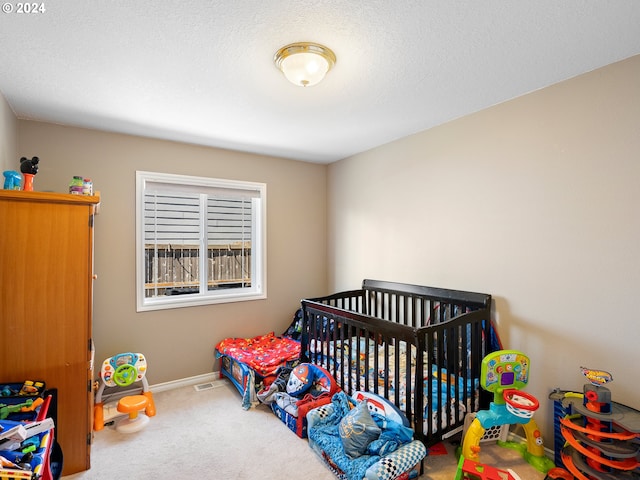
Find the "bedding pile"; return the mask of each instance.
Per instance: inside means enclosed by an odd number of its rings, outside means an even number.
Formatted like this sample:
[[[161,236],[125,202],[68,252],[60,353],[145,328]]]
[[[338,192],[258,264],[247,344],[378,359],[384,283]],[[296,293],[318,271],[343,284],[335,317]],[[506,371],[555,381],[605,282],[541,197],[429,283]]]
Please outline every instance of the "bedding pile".
[[[385,399],[369,392],[357,392],[353,399],[342,392],[333,395],[331,403],[313,410],[306,416],[309,423],[309,445],[339,479],[346,480],[366,479],[389,480],[397,478],[414,478],[418,476],[420,463],[426,455],[426,449],[421,442],[413,439],[413,430],[409,427],[406,417]]]
[[[269,405],[276,416],[291,430],[302,438],[307,438],[307,429],[306,414],[312,409],[330,402],[333,395],[340,390],[332,376],[324,368],[308,363],[302,363],[292,368],[280,366],[276,380],[269,387],[257,392],[258,399],[263,403]]]
[[[242,407],[247,410],[258,403],[257,391],[269,385],[276,377],[278,369],[282,367],[291,367],[299,362],[300,350],[300,342],[288,336],[276,336],[273,332],[251,338],[227,338],[218,343],[215,348],[215,356],[220,359],[220,366],[221,375],[229,378],[242,396]]]
[[[297,360],[300,354],[300,342],[287,337],[276,336],[273,331],[265,335],[262,335],[251,338],[228,338],[223,340],[215,347],[218,356],[226,355],[244,363],[262,377],[275,373],[278,368],[285,365],[290,361]]]

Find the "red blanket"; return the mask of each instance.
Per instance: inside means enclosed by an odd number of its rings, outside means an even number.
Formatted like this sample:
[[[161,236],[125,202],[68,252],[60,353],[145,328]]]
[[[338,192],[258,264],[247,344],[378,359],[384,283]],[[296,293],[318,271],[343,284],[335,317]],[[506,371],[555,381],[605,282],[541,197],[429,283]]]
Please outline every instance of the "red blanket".
[[[300,342],[288,338],[275,336],[273,332],[252,338],[228,338],[221,341],[216,347],[219,354],[231,357],[253,369],[258,375],[265,376],[275,373],[278,367],[285,365],[287,361],[292,361],[298,358],[300,354]]]

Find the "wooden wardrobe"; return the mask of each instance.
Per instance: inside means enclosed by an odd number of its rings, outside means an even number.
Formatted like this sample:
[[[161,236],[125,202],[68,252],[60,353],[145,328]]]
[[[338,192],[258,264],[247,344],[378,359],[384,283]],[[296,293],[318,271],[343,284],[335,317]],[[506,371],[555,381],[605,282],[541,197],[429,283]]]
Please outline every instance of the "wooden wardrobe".
[[[89,469],[92,432],[93,399],[92,384],[93,373],[92,350],[93,234],[94,219],[100,196],[86,196],[57,193],[0,190],[0,340],[0,382],[21,382],[25,380],[44,380],[48,389],[57,389],[57,421],[55,435],[62,448],[64,459],[63,476]]]

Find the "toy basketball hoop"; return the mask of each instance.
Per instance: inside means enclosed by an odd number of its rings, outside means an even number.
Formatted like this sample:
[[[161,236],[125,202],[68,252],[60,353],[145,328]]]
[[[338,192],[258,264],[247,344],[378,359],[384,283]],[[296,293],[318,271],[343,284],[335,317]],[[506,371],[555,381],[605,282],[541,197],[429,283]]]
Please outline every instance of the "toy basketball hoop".
[[[534,396],[523,391],[512,389],[507,389],[503,391],[503,397],[506,403],[506,409],[512,414],[521,418],[531,418],[536,410],[539,408],[539,402]]]

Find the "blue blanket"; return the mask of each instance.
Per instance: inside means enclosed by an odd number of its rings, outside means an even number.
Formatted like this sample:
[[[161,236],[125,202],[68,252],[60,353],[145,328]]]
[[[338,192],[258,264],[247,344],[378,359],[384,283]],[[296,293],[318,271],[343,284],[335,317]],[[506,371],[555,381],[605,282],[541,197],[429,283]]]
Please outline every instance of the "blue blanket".
[[[381,437],[370,444],[368,454],[355,458],[350,458],[345,452],[339,432],[339,426],[341,421],[355,405],[354,401],[343,392],[339,392],[332,397],[333,410],[328,416],[321,419],[309,429],[308,436],[346,475],[348,479],[358,480],[363,479],[368,468],[379,461],[381,457],[395,450],[401,445],[412,440],[413,431],[395,422],[387,421],[383,424],[379,423],[379,419],[377,415],[372,416],[382,429]]]
[[[347,456],[343,447],[339,432],[339,425],[341,420],[350,410],[355,404],[344,392],[340,392],[333,396],[332,401],[334,408],[332,413],[320,421],[309,430],[308,435],[332,460],[345,473],[349,479],[362,479],[368,467],[378,461],[380,457],[366,455],[353,459]]]

